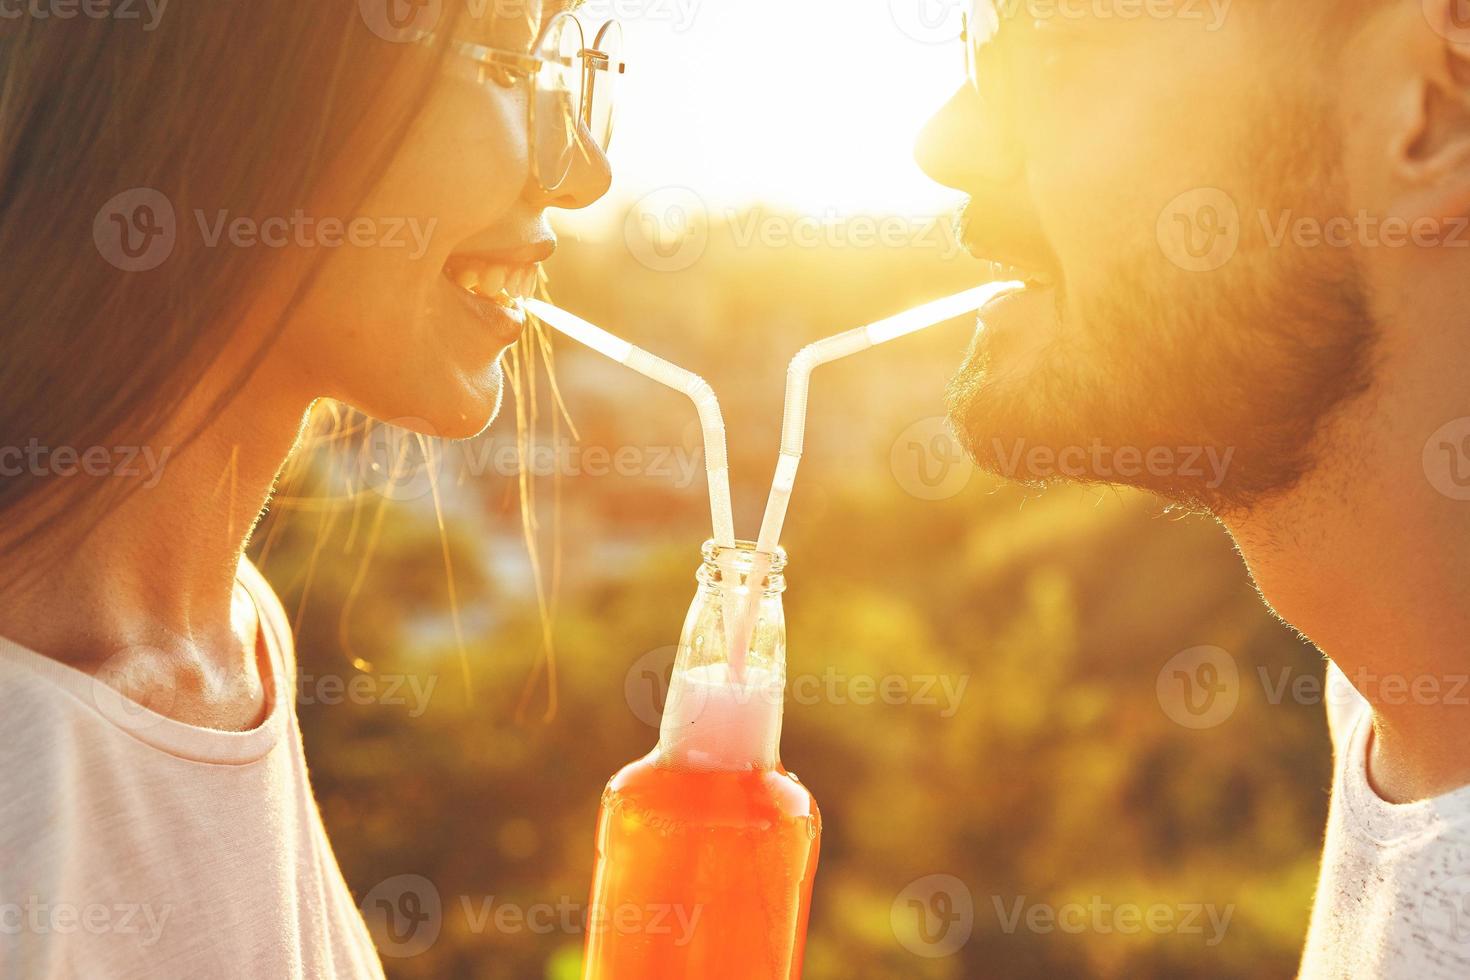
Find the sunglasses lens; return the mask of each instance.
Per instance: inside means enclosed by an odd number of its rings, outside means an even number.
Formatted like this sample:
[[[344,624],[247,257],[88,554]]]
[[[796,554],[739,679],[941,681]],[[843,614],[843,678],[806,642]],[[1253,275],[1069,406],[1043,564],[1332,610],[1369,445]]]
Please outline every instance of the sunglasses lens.
[[[623,38],[621,26],[615,22],[609,22],[601,31],[593,46],[605,59],[597,57],[594,64],[592,103],[589,119],[589,132],[604,151],[610,146],[615,118],[615,103],[617,91],[620,85],[623,62]]]
[[[548,188],[555,188],[563,182],[571,168],[576,141],[579,103],[581,95],[581,58],[582,38],[579,25],[572,17],[559,15],[548,27],[543,40],[536,53],[541,60],[536,79],[534,112],[535,126],[533,153],[540,182]]]
[[[972,0],[970,17],[972,44],[977,47],[993,39],[1000,28],[1002,20],[1002,13],[1000,8],[1001,0]]]
[[[973,0],[966,26],[967,73],[971,83],[978,88],[980,83],[979,76],[980,53],[983,46],[993,40],[999,31],[1001,22],[1001,15],[998,6],[999,0]]]

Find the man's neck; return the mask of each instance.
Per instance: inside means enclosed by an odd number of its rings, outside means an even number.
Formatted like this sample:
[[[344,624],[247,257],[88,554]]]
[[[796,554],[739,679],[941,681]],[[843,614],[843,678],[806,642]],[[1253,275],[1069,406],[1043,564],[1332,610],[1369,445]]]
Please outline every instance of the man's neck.
[[[1470,783],[1470,598],[1470,502],[1452,499],[1427,469],[1420,449],[1437,424],[1390,413],[1402,431],[1377,431],[1321,457],[1346,461],[1336,473],[1314,473],[1290,493],[1247,514],[1225,519],[1264,597],[1281,617],[1302,631],[1335,663],[1373,707],[1376,734],[1369,773],[1378,792],[1394,803],[1431,797]],[[1379,446],[1398,446],[1400,451],[1378,451]]]

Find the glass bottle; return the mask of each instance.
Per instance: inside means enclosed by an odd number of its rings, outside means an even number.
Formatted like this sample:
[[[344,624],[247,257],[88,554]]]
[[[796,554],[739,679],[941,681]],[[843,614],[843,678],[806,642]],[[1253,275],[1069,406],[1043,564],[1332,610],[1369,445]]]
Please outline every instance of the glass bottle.
[[[613,776],[604,793],[597,828],[597,863],[588,918],[583,980],[792,980],[799,977],[820,836],[820,814],[811,793],[779,762],[779,743],[785,686],[784,553],[779,551],[759,582],[751,582],[754,547],[747,543],[725,549],[707,541],[697,575],[698,589],[685,622],[667,695],[657,747]],[[726,640],[752,587],[760,591],[759,616],[741,677],[732,673]]]

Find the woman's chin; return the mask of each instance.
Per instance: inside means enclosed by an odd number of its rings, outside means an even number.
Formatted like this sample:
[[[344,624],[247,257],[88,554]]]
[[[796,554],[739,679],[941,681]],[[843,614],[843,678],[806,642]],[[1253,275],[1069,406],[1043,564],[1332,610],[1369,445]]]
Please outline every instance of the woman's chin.
[[[435,438],[458,440],[473,438],[485,430],[498,416],[502,406],[505,385],[503,372],[498,362],[469,376],[416,386],[417,390],[400,392],[391,406],[379,403],[371,407],[359,406],[364,413],[377,420],[408,431]]]
[[[439,437],[447,439],[456,440],[473,438],[485,430],[499,415],[503,402],[505,385],[503,372],[498,360],[489,370],[488,377],[467,388],[458,407],[435,413]]]

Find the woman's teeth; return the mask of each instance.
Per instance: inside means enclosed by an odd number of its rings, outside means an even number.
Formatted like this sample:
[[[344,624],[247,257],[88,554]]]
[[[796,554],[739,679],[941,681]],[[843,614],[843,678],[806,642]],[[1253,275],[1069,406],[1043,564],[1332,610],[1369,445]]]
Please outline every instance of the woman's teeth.
[[[539,265],[511,265],[492,263],[469,262],[457,265],[451,275],[454,282],[470,293],[510,306],[517,300],[533,295],[539,279]]]

